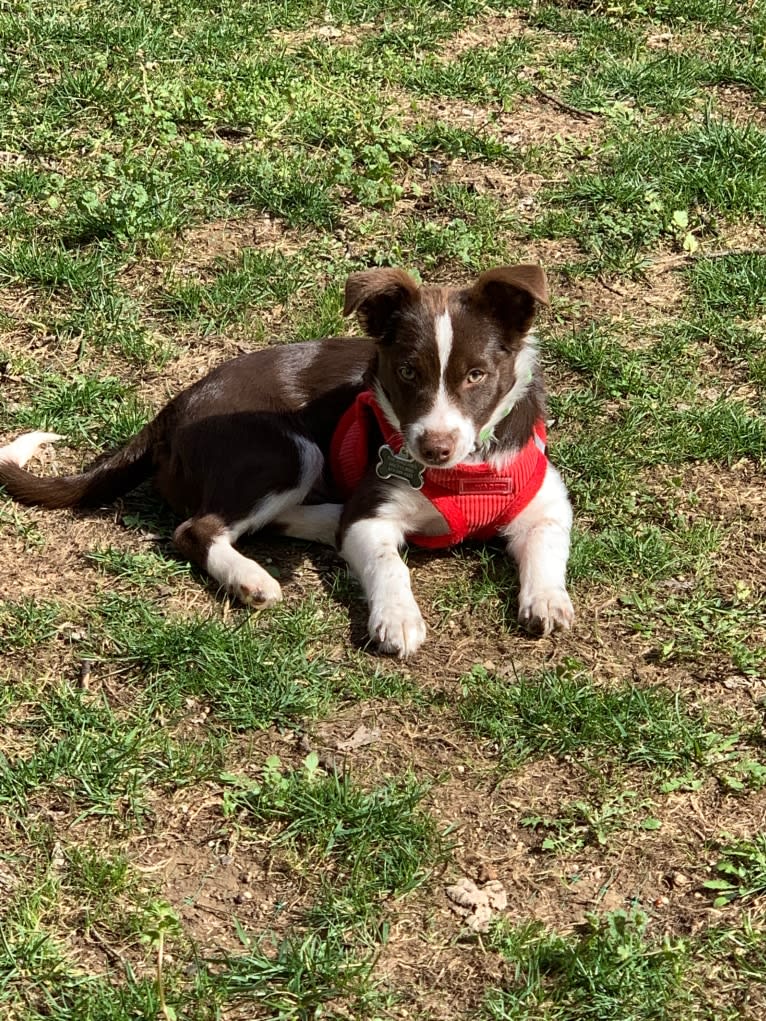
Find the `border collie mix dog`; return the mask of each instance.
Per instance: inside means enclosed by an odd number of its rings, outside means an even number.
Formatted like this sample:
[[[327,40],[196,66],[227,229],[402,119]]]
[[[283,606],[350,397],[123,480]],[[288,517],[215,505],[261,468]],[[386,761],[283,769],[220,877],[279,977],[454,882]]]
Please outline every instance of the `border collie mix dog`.
[[[335,544],[361,583],[369,605],[369,634],[384,652],[407,658],[421,646],[427,632],[399,551],[405,543],[442,548],[468,538],[503,537],[520,570],[519,620],[532,632],[545,634],[570,626],[574,613],[564,583],[572,515],[565,486],[545,455],[544,395],[531,328],[537,303],[547,303],[547,284],[540,266],[522,265],[492,269],[465,289],[421,287],[401,269],[376,269],[352,274],[347,281],[344,313],[356,312],[370,339],[337,338],[264,349],[227,362],[177,396],[123,448],[79,476],[40,478],[23,469],[42,443],[61,438],[46,432],[27,433],[0,449],[0,484],[19,501],[53,507],[99,505],[114,499],[152,475],[161,494],[185,520],[174,532],[175,546],[237,599],[261,607],[281,599],[280,585],[268,572],[234,548],[239,537],[271,525],[289,536]]]

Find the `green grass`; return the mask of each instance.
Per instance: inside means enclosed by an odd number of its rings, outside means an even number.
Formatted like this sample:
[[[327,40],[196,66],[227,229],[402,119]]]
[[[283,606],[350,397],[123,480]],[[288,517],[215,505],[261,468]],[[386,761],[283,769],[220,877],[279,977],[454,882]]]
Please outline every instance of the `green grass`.
[[[14,504],[9,499],[0,504],[0,534],[13,536],[16,545],[21,545],[25,551],[41,548],[45,546],[45,538],[21,508]]]
[[[104,698],[92,699],[63,682],[46,690],[44,701],[24,705],[24,715],[8,724],[13,741],[0,762],[0,804],[12,814],[28,812],[32,803],[39,804],[39,799],[52,797],[80,817],[94,815],[126,820],[130,824],[146,815],[148,791],[192,783],[216,771],[217,745],[215,738],[194,743],[173,740],[171,734],[149,725],[153,714],[145,712],[142,717],[130,718],[114,711]]]
[[[548,212],[529,229],[532,236],[563,236],[575,238],[585,253],[588,271],[637,275],[648,268],[653,254],[662,242],[679,244],[679,221],[700,242],[708,242],[718,217],[760,216],[766,194],[766,174],[763,169],[766,150],[766,134],[753,123],[739,126],[710,114],[688,127],[656,128],[628,125],[617,128],[600,153],[593,173],[583,176],[575,171],[563,186],[553,186],[544,195]],[[730,160],[737,165],[737,176],[731,175]]]
[[[37,601],[30,598],[16,601],[4,600],[0,604],[0,632],[5,650],[9,652],[31,648],[50,639],[56,634],[58,623],[62,616],[62,608],[54,603]]]
[[[191,566],[178,560],[170,559],[156,552],[135,552],[108,547],[101,547],[92,549],[87,555],[87,559],[98,567],[103,573],[114,576],[134,586],[141,588],[166,582],[189,575]]]
[[[229,624],[211,615],[168,616],[146,597],[126,593],[109,595],[94,611],[88,646],[89,656],[135,678],[149,705],[163,704],[168,710],[180,711],[189,697],[197,698],[214,708],[217,718],[237,730],[298,724],[303,718],[325,713],[335,699],[377,697],[428,702],[428,697],[414,689],[413,684],[384,665],[373,669],[363,658],[334,662],[321,656],[322,638],[331,638],[339,628],[338,616],[318,601],[307,600],[260,617],[240,610]]]
[[[327,924],[328,918],[347,927],[367,925],[378,917],[384,898],[398,897],[422,884],[430,869],[444,857],[444,843],[432,820],[419,806],[428,789],[410,778],[366,792],[347,774],[326,775],[318,766],[318,756],[312,752],[297,771],[285,771],[277,757],[268,758],[259,779],[226,775],[222,778],[231,786],[224,792],[224,813],[237,818],[237,825],[252,836],[260,836],[266,827],[273,849],[288,848],[302,876],[321,874],[321,898],[310,914],[317,924]]]
[[[625,830],[655,830],[661,828],[661,821],[651,814],[653,807],[651,801],[640,799],[635,791],[629,790],[616,795],[607,795],[599,800],[578,800],[564,806],[554,815],[531,813],[520,820],[521,825],[528,828],[542,836],[540,847],[542,851],[560,854],[570,854],[590,845],[605,848],[612,844],[611,837],[619,833],[618,839],[624,839]]]
[[[607,688],[597,685],[581,670],[573,665],[553,671],[543,671],[535,677],[499,677],[478,666],[462,679],[463,696],[459,705],[460,716],[472,731],[489,741],[505,768],[516,768],[529,760],[552,756],[565,759],[574,757],[581,766],[619,771],[625,767],[641,767],[661,777],[716,770],[747,754],[745,750],[732,750],[757,742],[754,734],[712,724],[705,710],[688,711],[677,695],[663,687],[640,687],[630,684]]]
[[[711,87],[734,84],[754,91],[755,96],[762,96],[766,82],[756,34],[748,31],[751,19],[743,20],[740,4],[705,5],[705,10],[672,12],[667,5],[636,5],[633,14],[648,14],[656,19],[654,24],[629,16],[629,5],[612,5],[607,17],[594,17],[582,8],[563,11],[556,5],[545,5],[535,14],[539,22],[573,44],[554,51],[553,60],[556,76],[562,78],[564,97],[581,108],[596,110],[609,117],[628,104],[646,114],[682,115],[691,110],[700,110],[712,96]],[[726,34],[707,31],[707,26],[726,25]],[[651,49],[646,44],[653,36],[656,41]],[[657,21],[665,28],[664,38]]]
[[[35,396],[33,405],[22,407],[8,415],[11,426],[18,431],[37,429],[59,432],[74,443],[100,449],[121,446],[145,424],[149,416],[135,396],[133,387],[114,377],[104,376],[99,377],[76,373],[65,376],[58,373],[46,372],[34,376],[28,384]]]
[[[740,582],[733,597],[726,597],[702,586],[685,595],[634,597],[631,601],[629,616],[631,625],[640,633],[654,638],[658,643],[656,655],[660,662],[681,661],[717,652],[725,654],[739,672],[760,677],[766,653],[763,644],[763,598]]]
[[[244,1002],[249,1010],[258,1009],[265,1016],[306,1018],[318,1015],[341,1021],[347,1005],[355,1017],[379,1016],[376,1012],[386,1004],[386,997],[379,993],[371,976],[373,962],[370,958],[353,953],[340,935],[335,933],[328,937],[313,933],[291,936],[281,941],[263,939],[250,947],[247,953],[227,959],[224,971],[215,976],[211,983],[213,990],[223,1000],[237,1004]],[[341,1014],[332,1005],[340,1001],[346,1005]]]
[[[213,281],[178,280],[168,282],[163,303],[166,312],[175,317],[200,321],[208,331],[231,325],[255,308],[269,307],[275,303],[284,302],[300,288],[307,286],[307,267],[302,260],[289,261],[280,252],[265,253],[245,248],[235,266],[221,262],[216,267],[217,273]]]
[[[320,618],[308,603],[293,611],[279,611],[264,620],[243,614],[233,626],[209,616],[167,617],[148,601],[114,595],[101,606],[96,619],[98,627],[93,636],[93,654],[139,677],[149,700],[158,699],[168,707],[181,708],[188,697],[197,697],[214,706],[219,718],[238,728],[264,727],[273,723],[284,724],[327,709],[333,685],[341,685],[338,669],[308,654],[312,644],[321,633]]]
[[[724,260],[701,260],[694,265],[689,274],[692,295],[705,311],[724,312],[745,319],[751,319],[759,315],[766,304],[766,256],[753,254],[734,256]]]
[[[645,582],[655,582],[690,572],[702,574],[708,565],[710,556],[720,545],[721,537],[720,531],[708,522],[696,523],[690,526],[682,521],[668,523],[665,527],[645,523],[631,525],[627,522],[619,526],[605,527],[594,533],[576,531],[573,538],[569,575],[574,579],[612,583],[618,578],[636,581],[643,587]]]
[[[117,985],[83,972],[67,954],[63,941],[58,939],[47,929],[46,920],[58,894],[58,883],[54,876],[45,876],[36,882],[33,890],[16,901],[7,916],[7,923],[0,953],[0,1000],[8,1010],[30,1019],[55,1018],[59,1021],[75,1017],[90,1021],[106,1017],[126,1018],[135,1013],[154,1014],[159,1007],[152,980],[138,978],[129,970],[125,982]],[[30,988],[34,988],[33,997],[29,995]]]
[[[529,57],[523,40],[511,40],[491,48],[481,46],[470,49],[455,60],[431,59],[418,64],[411,64],[403,77],[403,84],[416,93],[431,94],[464,100],[478,104],[490,102],[504,102],[526,90],[523,80],[517,74]]]
[[[680,940],[661,939],[648,933],[649,918],[639,910],[627,912],[613,912],[600,917],[590,916],[582,934],[568,937],[547,931],[537,922],[520,928],[500,927],[492,933],[492,944],[507,962],[509,973],[507,988],[489,991],[480,1017],[497,1021],[530,1021],[537,1019],[567,1018],[575,1021],[595,1016],[606,1021],[658,1021],[671,1015],[687,1019],[692,998],[689,988],[690,958],[686,945]]]

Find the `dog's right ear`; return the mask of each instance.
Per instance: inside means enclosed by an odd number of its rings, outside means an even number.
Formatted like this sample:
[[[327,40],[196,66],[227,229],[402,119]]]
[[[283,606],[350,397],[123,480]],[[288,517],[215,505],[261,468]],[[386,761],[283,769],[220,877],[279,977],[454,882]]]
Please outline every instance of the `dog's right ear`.
[[[419,294],[419,287],[413,278],[400,269],[380,268],[350,274],[346,284],[343,314],[347,315],[356,312],[362,326],[371,337],[377,340],[383,340],[389,331],[392,320],[404,306],[413,302]]]

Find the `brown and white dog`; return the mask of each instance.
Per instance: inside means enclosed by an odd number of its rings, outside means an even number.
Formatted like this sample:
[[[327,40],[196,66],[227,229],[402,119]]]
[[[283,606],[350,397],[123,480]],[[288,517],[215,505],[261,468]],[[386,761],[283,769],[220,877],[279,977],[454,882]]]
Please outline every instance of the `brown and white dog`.
[[[347,281],[344,314],[357,313],[370,339],[338,338],[268,348],[228,361],[179,395],[120,450],[79,476],[42,478],[23,468],[43,443],[61,438],[46,432],[27,433],[0,449],[0,482],[17,501],[51,507],[102,505],[153,476],[160,493],[185,520],[173,533],[177,550],[209,573],[229,593],[247,604],[265,606],[281,599],[280,585],[266,570],[234,548],[239,537],[271,525],[289,536],[335,544],[362,585],[369,605],[369,634],[384,652],[407,658],[419,649],[427,632],[399,552],[408,538],[427,546],[448,545],[470,535],[500,534],[520,570],[519,620],[531,631],[546,634],[571,625],[574,612],[564,584],[572,516],[564,484],[545,456],[544,395],[531,328],[537,303],[547,303],[547,283],[540,267],[525,265],[492,269],[465,289],[421,287],[401,269],[376,269],[352,274]],[[346,439],[339,438],[339,422],[346,422]]]

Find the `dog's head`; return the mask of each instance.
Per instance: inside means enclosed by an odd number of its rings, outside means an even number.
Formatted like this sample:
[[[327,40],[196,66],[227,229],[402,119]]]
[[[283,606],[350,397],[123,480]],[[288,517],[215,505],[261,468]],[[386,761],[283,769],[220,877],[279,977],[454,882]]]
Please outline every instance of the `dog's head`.
[[[407,273],[397,269],[376,269],[352,274],[346,284],[344,315],[356,312],[365,330],[377,343],[378,358],[373,366],[373,384],[381,407],[394,428],[401,432],[411,455],[429,467],[451,468],[486,445],[495,428],[524,397],[533,381],[536,348],[530,330],[538,303],[548,303],[548,289],[543,269],[533,264],[495,268],[481,275],[472,286],[462,289],[420,287]]]

